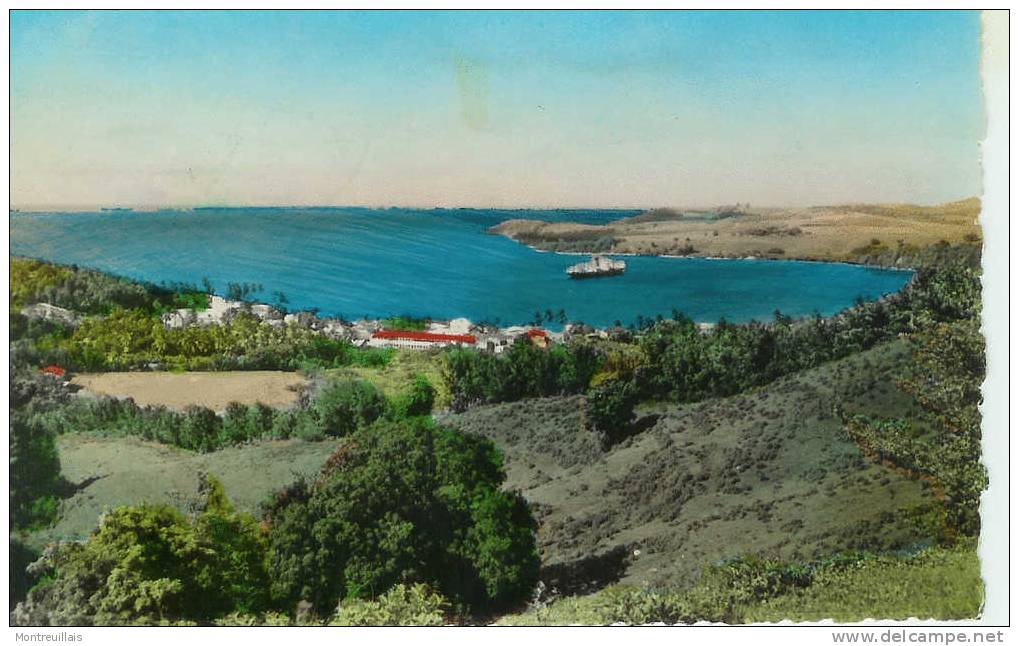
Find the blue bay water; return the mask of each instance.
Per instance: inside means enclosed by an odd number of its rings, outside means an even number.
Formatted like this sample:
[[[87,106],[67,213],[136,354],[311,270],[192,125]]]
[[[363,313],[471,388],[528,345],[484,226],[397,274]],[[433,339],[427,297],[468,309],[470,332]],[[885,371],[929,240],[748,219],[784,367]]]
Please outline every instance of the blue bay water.
[[[539,252],[485,230],[506,219],[517,217],[602,224],[637,212],[612,211],[521,211],[328,208],[238,208],[147,212],[55,213],[11,213],[11,253],[89,267],[152,282],[200,282],[207,277],[221,294],[229,282],[256,282],[265,287],[258,300],[271,301],[271,292],[283,291],[291,309],[318,308],[323,315],[378,318],[399,314],[446,319],[458,317],[507,325],[527,323],[537,312],[565,310],[569,319],[599,326],[633,322],[637,316],[670,315],[674,308],[699,321],[770,319],[776,308],[789,315],[831,314],[851,304],[855,298],[873,299],[901,288],[909,278],[908,272],[839,264],[790,261],[724,260],[691,258],[627,257],[627,273],[616,277],[577,281],[567,278],[565,268],[581,260],[578,256]]]

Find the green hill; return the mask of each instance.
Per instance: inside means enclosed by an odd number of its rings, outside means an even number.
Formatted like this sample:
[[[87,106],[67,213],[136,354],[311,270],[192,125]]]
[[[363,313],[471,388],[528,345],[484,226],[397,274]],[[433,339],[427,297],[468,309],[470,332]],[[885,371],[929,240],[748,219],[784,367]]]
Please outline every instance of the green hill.
[[[542,399],[481,407],[447,418],[444,422],[491,438],[505,454],[509,486],[521,488],[540,514],[539,538],[547,578],[558,581],[565,591],[585,591],[614,582],[642,586],[673,586],[691,583],[705,565],[751,552],[781,560],[810,560],[848,549],[892,550],[922,543],[931,533],[922,519],[934,500],[924,483],[865,459],[831,411],[837,400],[846,411],[880,415],[890,410],[901,414],[916,405],[893,384],[910,360],[906,344],[897,340],[864,353],[786,378],[753,392],[691,405],[655,404],[639,411],[647,430],[602,453],[597,440],[581,426],[580,397]]]

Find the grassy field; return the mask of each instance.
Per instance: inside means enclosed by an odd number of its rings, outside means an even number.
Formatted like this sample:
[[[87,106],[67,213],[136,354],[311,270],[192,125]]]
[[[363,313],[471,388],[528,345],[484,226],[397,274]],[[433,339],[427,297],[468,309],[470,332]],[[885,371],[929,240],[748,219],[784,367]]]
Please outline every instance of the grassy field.
[[[121,397],[131,397],[138,405],[160,405],[175,409],[182,409],[190,404],[199,405],[218,411],[223,411],[231,401],[250,405],[259,402],[272,407],[286,407],[296,402],[302,389],[306,386],[306,379],[298,373],[271,371],[234,371],[230,372],[115,372],[76,375],[71,382],[93,393]]]
[[[755,392],[684,406],[661,404],[644,408],[637,423],[647,429],[603,453],[595,437],[581,427],[580,398],[553,398],[482,407],[446,419],[446,423],[492,438],[505,454],[509,486],[521,489],[540,516],[539,541],[544,565],[574,580],[566,586],[580,590],[616,583],[638,586],[682,586],[696,579],[704,565],[750,552],[786,561],[805,561],[847,549],[893,549],[913,545],[929,535],[920,518],[933,499],[923,484],[865,459],[830,410],[836,400],[848,411],[908,411],[914,404],[894,386],[894,380],[910,359],[904,343],[897,342],[781,380]],[[591,570],[591,582],[569,574]]]
[[[509,220],[491,230],[543,249],[590,251],[589,247],[607,239],[613,241],[608,251],[617,253],[694,255],[698,256],[792,258],[837,261],[862,261],[870,256],[893,254],[900,246],[924,247],[943,240],[953,244],[978,239],[982,233],[977,222],[980,209],[979,199],[974,198],[936,206],[892,205],[850,205],[789,209],[755,209],[750,213],[719,219],[708,217],[644,217],[628,218],[602,226],[567,223],[548,223],[532,220]]]
[[[144,503],[171,503],[183,509],[196,494],[200,473],[210,473],[222,482],[229,498],[238,509],[257,513],[259,505],[269,493],[291,482],[300,474],[315,474],[339,441],[306,442],[297,440],[271,441],[201,454],[132,438],[98,438],[80,434],[65,434],[58,439],[58,448],[64,477],[81,488],[62,503],[60,517],[54,526],[30,536],[30,543],[40,547],[53,540],[76,540],[84,538],[95,528],[102,513],[117,506]]]

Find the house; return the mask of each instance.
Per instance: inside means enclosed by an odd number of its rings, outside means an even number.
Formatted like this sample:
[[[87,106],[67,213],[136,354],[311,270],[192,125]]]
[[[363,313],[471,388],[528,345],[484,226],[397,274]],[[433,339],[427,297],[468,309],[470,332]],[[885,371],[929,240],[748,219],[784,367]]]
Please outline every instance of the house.
[[[526,332],[528,338],[534,346],[543,348],[547,348],[549,344],[548,334],[545,330],[537,328],[532,328]]]
[[[458,346],[475,346],[477,341],[475,336],[467,334],[450,334],[419,331],[397,330],[378,330],[372,333],[368,346],[373,347],[392,347],[421,349],[437,347]]]

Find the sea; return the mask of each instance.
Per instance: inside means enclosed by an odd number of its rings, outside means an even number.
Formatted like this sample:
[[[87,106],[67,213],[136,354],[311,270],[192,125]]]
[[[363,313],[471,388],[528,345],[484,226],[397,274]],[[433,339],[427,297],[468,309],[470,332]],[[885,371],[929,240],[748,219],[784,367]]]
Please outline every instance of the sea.
[[[355,319],[402,315],[440,319],[462,318],[504,326],[526,324],[551,312],[555,329],[560,316],[599,327],[633,323],[640,317],[671,316],[674,309],[699,322],[771,320],[776,310],[790,316],[830,315],[860,299],[870,300],[900,289],[910,279],[910,272],[845,264],[786,260],[626,257],[627,269],[621,276],[571,281],[564,270],[586,257],[535,250],[486,230],[509,218],[521,218],[601,224],[634,214],[638,211],[324,208],[208,208],[181,210],[55,213],[11,212],[10,219],[10,253],[93,268],[153,283],[201,283],[205,278],[222,294],[229,283],[258,283],[263,289],[253,299],[272,303],[283,293],[290,310],[317,308],[320,314]]]

